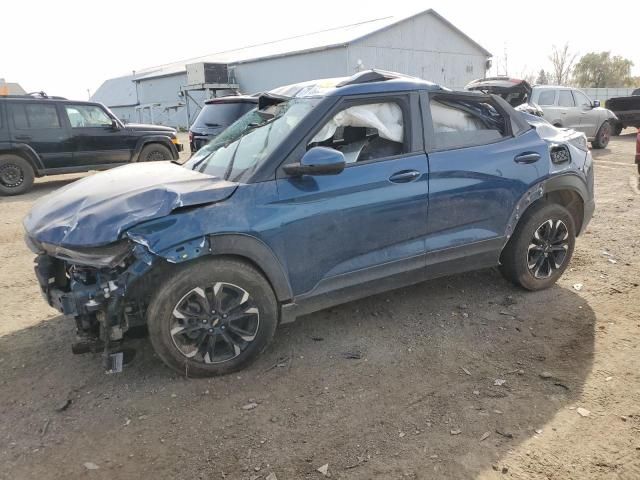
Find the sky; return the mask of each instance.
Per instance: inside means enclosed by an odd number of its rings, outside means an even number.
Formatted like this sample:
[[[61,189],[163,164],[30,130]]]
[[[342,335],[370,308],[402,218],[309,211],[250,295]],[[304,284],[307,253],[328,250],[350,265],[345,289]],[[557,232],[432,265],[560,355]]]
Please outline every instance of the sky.
[[[571,51],[580,55],[592,51],[608,51],[634,61],[633,74],[640,75],[640,43],[632,40],[640,26],[640,2],[625,2],[624,7],[604,8],[602,2],[584,1],[526,1],[397,0],[390,2],[327,0],[317,3],[294,0],[249,1],[240,3],[243,8],[220,8],[235,4],[217,1],[184,2],[157,0],[82,0],[22,0],[3,2],[0,19],[0,77],[9,82],[18,82],[28,91],[41,91],[74,99],[86,99],[104,80],[148,67],[300,34],[387,16],[405,16],[431,7],[494,55],[491,74],[505,74],[520,77],[549,67],[548,57],[554,45],[561,46],[568,42]]]

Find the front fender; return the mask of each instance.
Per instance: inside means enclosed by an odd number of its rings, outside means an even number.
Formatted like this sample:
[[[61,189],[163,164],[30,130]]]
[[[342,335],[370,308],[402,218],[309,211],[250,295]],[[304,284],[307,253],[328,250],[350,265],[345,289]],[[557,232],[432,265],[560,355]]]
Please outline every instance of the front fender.
[[[279,302],[289,302],[294,296],[284,268],[272,250],[261,240],[251,235],[240,233],[224,233],[208,235],[182,242],[164,250],[152,253],[172,263],[183,263],[207,255],[229,255],[243,258],[259,268],[270,283]],[[149,249],[149,244],[145,241],[144,237],[138,234],[128,233],[129,238],[136,242],[144,245]]]

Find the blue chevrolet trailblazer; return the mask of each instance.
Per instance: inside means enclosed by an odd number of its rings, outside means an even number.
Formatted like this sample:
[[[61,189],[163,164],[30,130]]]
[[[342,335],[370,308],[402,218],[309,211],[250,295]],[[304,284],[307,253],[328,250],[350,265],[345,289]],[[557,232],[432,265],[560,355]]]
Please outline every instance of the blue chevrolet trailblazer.
[[[190,376],[220,375],[241,369],[258,356],[272,340],[278,324],[293,321],[297,316],[351,300],[456,272],[498,266],[508,280],[530,291],[552,286],[569,265],[577,236],[586,228],[594,209],[592,160],[584,134],[554,127],[542,119],[516,111],[500,97],[476,92],[455,92],[423,80],[372,69],[347,78],[319,80],[279,88],[260,96],[257,105],[184,163],[148,162],[128,165],[82,179],[39,199],[24,221],[28,245],[37,255],[35,270],[47,303],[75,319],[79,339],[75,351],[103,350],[106,359],[119,348],[129,328],[146,325],[155,351],[170,368]]]

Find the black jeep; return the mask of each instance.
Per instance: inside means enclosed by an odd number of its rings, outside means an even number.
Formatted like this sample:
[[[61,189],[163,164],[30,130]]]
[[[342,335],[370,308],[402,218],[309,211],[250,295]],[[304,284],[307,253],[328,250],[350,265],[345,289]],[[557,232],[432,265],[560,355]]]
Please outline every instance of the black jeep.
[[[59,97],[49,97],[44,94],[16,96],[0,96],[0,195],[14,195],[24,193],[30,189],[36,176],[83,172],[91,170],[103,170],[131,162],[143,161],[176,160],[183,147],[179,142],[174,128],[156,125],[124,124],[101,103],[72,101]]]

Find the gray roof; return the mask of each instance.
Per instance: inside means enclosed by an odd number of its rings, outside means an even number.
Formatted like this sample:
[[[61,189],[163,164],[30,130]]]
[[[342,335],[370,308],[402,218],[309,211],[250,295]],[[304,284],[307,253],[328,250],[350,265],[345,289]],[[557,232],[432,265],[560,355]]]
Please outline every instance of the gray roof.
[[[346,46],[351,43],[421,15],[429,14],[433,16],[467,40],[487,56],[492,56],[488,51],[432,9],[429,9],[407,17],[400,18],[394,17],[386,17],[320,31],[269,42],[192,58],[141,70],[136,73],[136,80],[175,75],[185,72],[186,64],[202,62],[236,64],[276,57]]]
[[[127,75],[107,80],[98,89],[90,99],[112,107],[138,105],[134,81],[183,74],[186,70],[186,64],[202,62],[236,64],[333,48],[343,47],[355,41],[363,39],[375,33],[380,32],[421,15],[432,15],[468,41],[489,58],[492,54],[432,9],[429,9],[407,17],[386,17],[338,27],[264,43],[187,59],[136,71],[134,75]]]
[[[134,106],[138,104],[136,92],[136,86],[133,80],[135,75],[128,75],[107,80],[97,89],[91,97],[91,101],[102,103],[110,107],[115,107]]]

